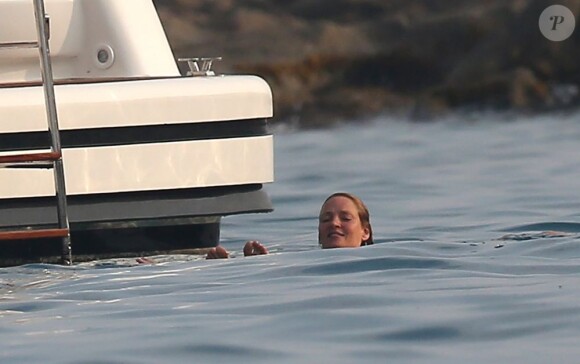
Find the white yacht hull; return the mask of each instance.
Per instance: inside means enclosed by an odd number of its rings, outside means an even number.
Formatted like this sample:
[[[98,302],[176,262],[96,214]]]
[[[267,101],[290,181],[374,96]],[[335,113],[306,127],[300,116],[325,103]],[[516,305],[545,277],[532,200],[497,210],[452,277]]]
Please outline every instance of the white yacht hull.
[[[272,205],[262,186],[273,181],[273,139],[266,122],[273,116],[271,89],[260,77],[241,75],[213,75],[212,71],[195,73],[200,77],[181,77],[151,0],[45,0],[51,28],[51,57],[68,205],[73,255],[91,258],[211,247],[218,243],[221,217],[234,214],[272,211]],[[26,49],[11,51],[0,50],[0,156],[50,150],[50,143],[45,100],[40,75],[37,50]],[[0,229],[41,228],[56,222],[55,183],[52,169],[0,168]],[[0,42],[35,38],[30,0],[0,0]],[[46,246],[36,242],[24,246],[18,242],[3,242],[4,253],[0,255],[0,265],[13,264],[36,260],[51,261],[52,254]]]

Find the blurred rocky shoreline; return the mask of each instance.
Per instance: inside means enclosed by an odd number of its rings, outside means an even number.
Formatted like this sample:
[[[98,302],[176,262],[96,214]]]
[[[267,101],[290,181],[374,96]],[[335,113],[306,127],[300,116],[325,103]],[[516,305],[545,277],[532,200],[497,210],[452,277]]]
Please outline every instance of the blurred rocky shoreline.
[[[154,0],[171,45],[177,57],[223,56],[224,60],[213,67],[219,73],[240,73],[257,74],[268,81],[273,90],[276,122],[291,122],[303,127],[316,127],[349,120],[363,120],[381,114],[394,114],[414,120],[428,120],[459,110],[511,110],[524,113],[535,113],[577,107],[580,103],[580,28],[563,42],[548,41],[541,33],[538,26],[539,15],[554,2],[537,0],[409,0],[405,1],[359,0]],[[557,3],[568,7],[575,15],[580,14],[580,0],[565,0]]]

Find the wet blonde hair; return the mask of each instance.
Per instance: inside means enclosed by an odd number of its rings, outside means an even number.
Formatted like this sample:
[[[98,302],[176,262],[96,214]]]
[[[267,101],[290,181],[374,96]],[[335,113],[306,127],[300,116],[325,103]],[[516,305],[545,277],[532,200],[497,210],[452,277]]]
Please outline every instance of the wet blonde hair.
[[[323,203],[323,205],[331,199],[335,197],[343,197],[347,198],[353,202],[357,210],[359,218],[361,222],[362,227],[368,229],[369,233],[369,237],[365,240],[361,242],[361,246],[369,245],[373,244],[373,236],[372,229],[370,221],[370,214],[368,209],[362,200],[358,197],[350,193],[344,192],[337,192],[329,196]]]

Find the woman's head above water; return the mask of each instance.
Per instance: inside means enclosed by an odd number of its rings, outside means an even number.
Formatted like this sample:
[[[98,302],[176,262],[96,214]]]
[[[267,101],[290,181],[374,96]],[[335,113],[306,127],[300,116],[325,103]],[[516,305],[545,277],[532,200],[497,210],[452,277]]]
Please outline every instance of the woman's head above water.
[[[341,192],[333,194],[326,199],[320,209],[318,231],[319,242],[323,248],[334,248],[357,247],[373,244],[372,229],[370,222],[370,215],[368,209],[361,199],[349,193]]]
[[[362,200],[351,194],[343,192],[331,194],[325,201],[320,209],[318,230],[319,244],[324,248],[353,248],[373,244],[372,228],[371,228],[369,212]],[[257,241],[248,241],[244,247],[244,256],[268,254],[268,249]],[[218,246],[210,249],[207,255],[207,259],[229,258],[229,254],[227,250],[220,246]]]

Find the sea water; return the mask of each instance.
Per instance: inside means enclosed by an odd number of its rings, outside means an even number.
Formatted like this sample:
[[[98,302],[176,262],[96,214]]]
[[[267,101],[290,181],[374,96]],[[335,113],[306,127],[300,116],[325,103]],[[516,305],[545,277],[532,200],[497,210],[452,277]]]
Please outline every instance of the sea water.
[[[0,269],[0,363],[8,363],[366,363],[518,363],[577,362],[580,355],[580,185],[580,114],[564,114],[530,117],[486,114],[454,117],[430,123],[415,123],[384,117],[370,122],[312,131],[275,130],[276,182],[267,187],[276,209],[274,213],[228,217],[223,220],[222,244],[233,253],[234,259],[209,261],[193,256],[154,257],[158,264],[141,266],[129,259],[85,263],[70,267],[37,264]],[[369,204],[376,245],[357,249],[321,250],[317,244],[317,215],[322,201],[334,191],[348,191],[358,195]],[[242,258],[241,249],[246,239],[259,239],[271,249],[269,255]]]

